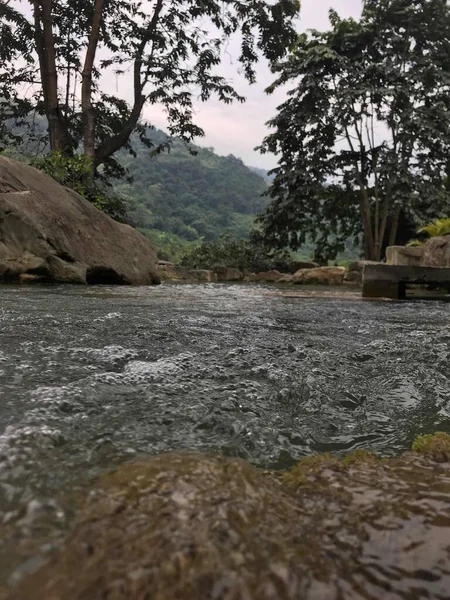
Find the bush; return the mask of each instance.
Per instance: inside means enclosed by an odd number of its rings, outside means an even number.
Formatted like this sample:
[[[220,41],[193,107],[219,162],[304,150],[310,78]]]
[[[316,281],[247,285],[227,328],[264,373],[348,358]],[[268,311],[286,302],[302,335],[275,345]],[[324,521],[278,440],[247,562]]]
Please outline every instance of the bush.
[[[73,190],[88,200],[95,206],[116,220],[122,222],[126,222],[127,208],[125,201],[121,197],[116,194],[112,194],[101,188],[96,184],[89,186],[85,183],[90,173],[91,166],[88,158],[84,155],[78,154],[68,157],[59,152],[53,152],[47,156],[35,158],[31,160],[31,164],[35,167],[49,175],[59,183]]]
[[[441,218],[443,219],[438,219],[426,225],[420,229],[418,233],[423,233],[430,237],[442,236],[450,234],[450,218]]]
[[[450,233],[450,218],[441,218],[429,223],[418,230],[417,234],[421,234],[427,237],[427,239],[433,237],[449,235]],[[420,239],[414,239],[408,242],[408,246],[421,246],[425,240]]]
[[[189,242],[172,233],[158,230],[157,229],[141,228],[137,227],[138,231],[147,237],[156,247],[158,259],[168,261],[179,262],[195,243],[196,242]]]
[[[222,265],[238,269],[244,272],[260,272],[274,269],[284,272],[290,272],[292,268],[292,260],[288,252],[268,249],[263,245],[252,241],[239,239],[229,235],[223,235],[218,240],[211,242],[204,241],[198,245],[187,250],[181,260],[182,265],[190,268],[205,269],[211,269],[215,266]]]

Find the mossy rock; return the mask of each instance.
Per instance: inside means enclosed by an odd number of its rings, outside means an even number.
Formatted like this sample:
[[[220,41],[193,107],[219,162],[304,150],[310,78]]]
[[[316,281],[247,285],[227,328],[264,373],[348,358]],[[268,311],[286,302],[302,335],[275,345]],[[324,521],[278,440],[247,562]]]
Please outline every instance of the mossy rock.
[[[10,593],[10,600],[314,600],[372,598],[445,598],[450,588],[450,462],[432,462],[433,452],[425,457],[413,452],[396,459],[378,460],[373,454],[359,451],[343,462],[328,454],[303,460],[283,477],[253,468],[243,461],[193,454],[168,454],[125,465],[103,477],[87,499],[67,540],[44,567],[24,580]]]
[[[412,447],[413,451],[432,457],[435,460],[439,462],[446,462],[450,461],[450,435],[444,432],[436,432],[438,433],[418,436],[414,442]]]

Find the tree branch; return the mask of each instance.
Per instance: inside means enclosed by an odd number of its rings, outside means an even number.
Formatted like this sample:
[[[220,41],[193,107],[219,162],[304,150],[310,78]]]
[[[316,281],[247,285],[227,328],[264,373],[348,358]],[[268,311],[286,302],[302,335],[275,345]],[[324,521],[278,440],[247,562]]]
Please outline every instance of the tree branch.
[[[141,75],[144,52],[147,44],[154,35],[163,6],[164,0],[157,0],[152,18],[148,26],[136,51],[135,56],[133,72],[134,90],[134,102],[132,110],[128,119],[119,133],[111,137],[100,145],[96,150],[94,163],[96,168],[122,147],[129,139],[139,120],[140,115],[145,102],[145,97],[143,94],[143,90],[148,78],[148,69],[147,76],[142,82]]]

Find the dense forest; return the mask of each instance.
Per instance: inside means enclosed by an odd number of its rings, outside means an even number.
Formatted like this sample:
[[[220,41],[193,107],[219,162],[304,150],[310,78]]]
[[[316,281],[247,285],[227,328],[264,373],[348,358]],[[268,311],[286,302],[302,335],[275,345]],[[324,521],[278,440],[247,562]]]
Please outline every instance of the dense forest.
[[[128,181],[124,179],[114,183],[114,190],[127,200],[129,218],[134,225],[163,246],[175,246],[201,239],[213,240],[225,233],[231,233],[238,237],[246,237],[250,231],[255,215],[266,207],[266,199],[263,195],[267,188],[267,182],[262,178],[263,170],[256,172],[244,165],[241,159],[231,155],[225,157],[217,155],[213,149],[187,145],[179,139],[170,139],[170,150],[155,154],[137,139],[133,139],[133,147],[136,153],[135,158],[124,150],[117,156],[132,178]],[[169,140],[164,132],[155,129],[149,131],[148,136],[157,148]]]

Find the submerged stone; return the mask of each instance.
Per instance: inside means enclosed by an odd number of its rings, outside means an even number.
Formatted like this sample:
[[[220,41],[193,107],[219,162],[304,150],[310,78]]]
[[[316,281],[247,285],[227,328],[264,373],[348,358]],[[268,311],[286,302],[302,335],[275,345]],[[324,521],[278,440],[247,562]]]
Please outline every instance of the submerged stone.
[[[192,454],[168,454],[125,465],[103,477],[82,508],[71,535],[49,563],[24,580],[11,592],[10,600],[99,600],[147,600],[264,600],[393,599],[447,598],[450,587],[450,463],[433,461],[434,452],[422,454],[413,451],[397,459],[379,460],[368,452],[358,452],[344,462],[328,454],[305,459],[285,475],[257,470],[243,461]],[[434,437],[434,443],[443,444],[443,434]],[[419,443],[429,448],[432,440]]]

